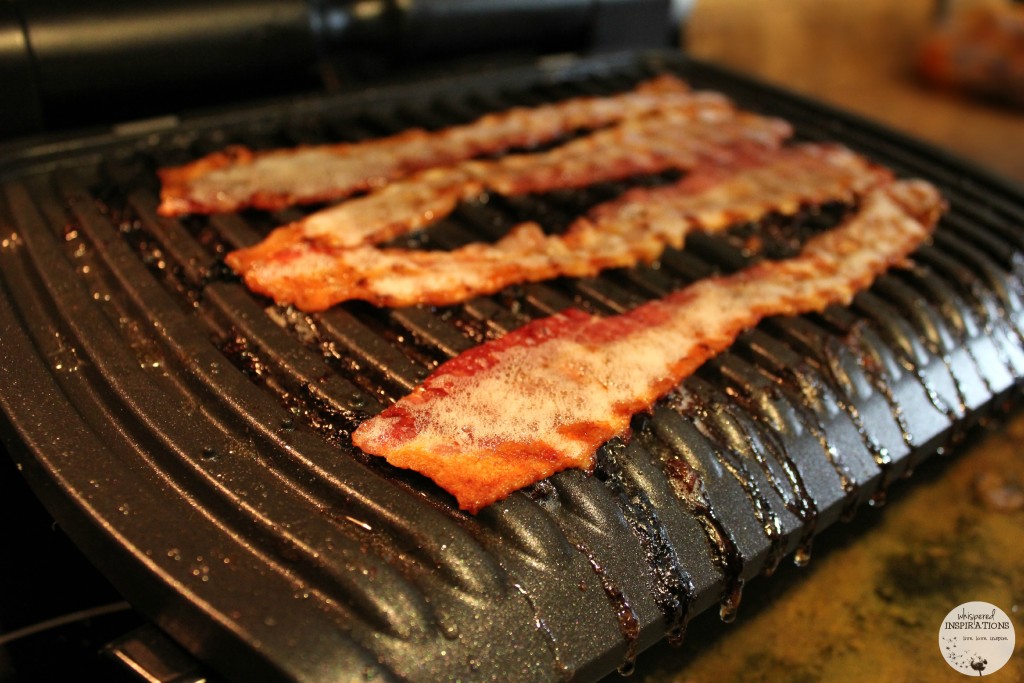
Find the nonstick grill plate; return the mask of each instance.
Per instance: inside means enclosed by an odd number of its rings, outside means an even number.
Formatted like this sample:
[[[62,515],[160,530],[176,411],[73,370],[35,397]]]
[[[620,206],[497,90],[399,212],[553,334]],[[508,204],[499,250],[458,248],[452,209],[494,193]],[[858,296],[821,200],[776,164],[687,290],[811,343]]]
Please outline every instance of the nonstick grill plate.
[[[199,117],[145,130],[126,126],[113,134],[19,144],[6,150],[0,171],[0,388],[4,443],[31,484],[68,533],[138,609],[215,671],[234,680],[525,680],[594,679],[622,667],[655,641],[682,637],[688,617],[716,605],[730,618],[743,585],[791,554],[805,562],[813,536],[874,497],[987,415],[1013,404],[1024,365],[1021,299],[1022,195],[1000,179],[881,128],[674,54],[656,53],[565,62]],[[438,127],[472,119],[487,111],[624,88],[661,70],[680,73],[697,86],[722,90],[750,110],[783,116],[808,140],[838,140],[907,176],[925,177],[938,185],[951,205],[932,244],[917,252],[913,268],[890,273],[848,307],[796,318],[766,320],[634,423],[632,439],[604,446],[593,475],[568,470],[469,517],[427,480],[352,451],[348,435],[359,421],[410,389],[444,359],[535,318],[574,305],[597,312],[623,310],[709,273],[734,270],[750,258],[733,240],[698,237],[654,266],[515,288],[456,307],[387,310],[351,303],[315,316],[277,307],[249,293],[220,264],[226,250],[251,242],[300,211],[170,219],[157,216],[156,167],[181,163],[231,143],[268,147],[372,137],[414,126]],[[612,186],[512,200],[499,197],[462,206],[452,218],[414,240],[442,248],[493,235],[527,216],[552,227],[618,188]],[[773,226],[781,234],[831,220],[828,209]]]

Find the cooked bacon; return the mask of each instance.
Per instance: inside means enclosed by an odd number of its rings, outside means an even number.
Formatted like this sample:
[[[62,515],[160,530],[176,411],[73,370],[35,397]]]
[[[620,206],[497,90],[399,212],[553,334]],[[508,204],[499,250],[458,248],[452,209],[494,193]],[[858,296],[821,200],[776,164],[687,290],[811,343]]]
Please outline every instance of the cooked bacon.
[[[666,109],[689,108],[705,103],[726,101],[723,96],[709,93],[691,93],[684,82],[668,74],[646,81],[630,92],[604,97],[581,97],[537,107],[520,107],[484,116],[471,123],[432,132],[421,129],[407,130],[396,135],[363,142],[299,147],[258,153],[238,145],[178,167],[159,170],[163,185],[159,212],[164,215],[226,212],[251,207],[273,210],[299,203],[316,203],[341,198],[373,188],[422,169],[451,164],[465,159],[544,144],[577,131],[596,129],[623,120]]]
[[[632,415],[647,408],[710,357],[726,349],[741,332],[768,316],[797,314],[846,303],[889,267],[902,265],[912,251],[929,237],[944,204],[936,189],[922,181],[898,181],[868,191],[857,213],[835,229],[811,238],[796,258],[761,263],[731,275],[706,279],[621,315],[599,318],[572,309],[535,322],[446,362],[415,391],[357,428],[352,442],[367,453],[385,457],[393,465],[422,473],[454,495],[462,509],[474,512],[516,490],[566,468],[592,468],[597,447],[627,430]]]
[[[792,131],[785,121],[737,112],[726,107],[685,112],[677,111],[660,112],[641,119],[633,119],[542,153],[507,156],[496,160],[463,162],[452,166],[429,169],[379,191],[315,213],[295,223],[276,229],[259,244],[230,253],[225,261],[237,272],[246,273],[256,262],[276,260],[278,253],[302,242],[312,242],[319,247],[351,247],[379,243],[424,226],[449,214],[459,202],[482,195],[487,190],[509,195],[582,187],[595,183],[674,169],[686,170],[704,162],[727,163],[767,148],[777,148]]]
[[[495,244],[474,243],[453,251],[419,251],[362,246],[346,249],[323,247],[305,241],[280,249],[265,260],[253,262],[243,274],[248,288],[306,311],[321,310],[349,299],[363,299],[378,305],[397,307],[418,304],[447,305],[499,290],[511,284],[539,281],[559,276],[590,277],[607,268],[626,267],[657,259],[667,245],[679,249],[690,230],[717,231],[737,222],[758,220],[769,212],[792,214],[803,206],[835,201],[851,201],[870,187],[890,179],[890,173],[839,145],[803,145],[791,148],[772,150],[740,159],[731,165],[701,167],[673,186],[634,189],[593,209],[588,216],[575,220],[563,235],[547,236],[533,222],[519,225]]]

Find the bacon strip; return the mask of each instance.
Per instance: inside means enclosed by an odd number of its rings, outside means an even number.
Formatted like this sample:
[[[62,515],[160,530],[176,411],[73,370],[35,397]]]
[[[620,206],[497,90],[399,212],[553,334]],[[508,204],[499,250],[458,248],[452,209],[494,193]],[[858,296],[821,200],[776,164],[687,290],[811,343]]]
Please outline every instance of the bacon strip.
[[[791,133],[791,126],[783,121],[740,112],[727,107],[684,112],[670,111],[628,121],[542,153],[514,155],[491,161],[469,161],[451,166],[431,169],[394,183],[380,191],[331,207],[271,232],[260,244],[234,251],[225,259],[229,266],[242,275],[257,262],[274,260],[278,253],[306,240],[322,247],[346,248],[382,242],[441,219],[452,211],[458,202],[481,196],[487,190],[509,195],[582,187],[599,182],[675,169],[686,170],[705,162],[727,163],[767,148],[777,148]]]
[[[418,389],[361,426],[353,433],[353,443],[368,453],[385,457],[391,464],[423,473],[455,496],[461,508],[474,512],[522,487],[569,467],[592,468],[597,447],[627,430],[632,414],[646,409],[709,358],[726,349],[741,332],[768,316],[798,314],[848,302],[887,268],[903,264],[911,252],[929,237],[944,204],[935,188],[922,181],[900,181],[875,188],[866,195],[857,214],[837,228],[810,239],[797,257],[755,265],[732,275],[706,279],[622,315],[598,318],[573,309],[529,324],[497,340],[471,350],[442,365]]]
[[[363,142],[313,146],[258,152],[237,145],[185,165],[158,171],[163,184],[159,212],[164,215],[226,212],[251,207],[273,210],[299,203],[314,203],[343,198],[355,193],[382,186],[389,181],[423,169],[513,149],[541,145],[577,131],[589,130],[668,108],[693,107],[692,101],[724,101],[724,97],[716,94],[691,94],[685,82],[666,74],[642,83],[632,91],[606,97],[580,97],[548,105],[514,108],[504,112],[488,114],[471,123],[434,132],[414,128],[392,136]]]
[[[667,245],[679,249],[690,230],[717,231],[742,221],[756,221],[772,211],[791,215],[802,206],[833,201],[852,201],[870,187],[891,179],[890,173],[839,145],[805,145],[748,156],[732,165],[701,168],[675,184],[666,187],[637,189],[596,207],[589,215],[576,220],[563,235],[548,236],[534,223],[521,224],[495,244],[474,243],[453,251],[417,251],[363,246],[346,249],[319,246],[303,241],[279,250],[266,259],[250,263],[243,276],[249,289],[307,311],[320,310],[350,299],[362,299],[378,305],[396,307],[416,304],[449,305],[479,295],[493,293],[511,284],[534,282],[561,276],[588,277],[613,267],[627,267],[657,259]]]

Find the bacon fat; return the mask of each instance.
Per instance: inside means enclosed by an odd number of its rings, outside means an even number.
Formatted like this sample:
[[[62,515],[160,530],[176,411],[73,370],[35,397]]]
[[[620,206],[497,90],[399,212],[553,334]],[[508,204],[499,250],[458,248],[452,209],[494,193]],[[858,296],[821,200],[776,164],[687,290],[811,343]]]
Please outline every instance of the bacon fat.
[[[536,107],[520,107],[484,116],[473,122],[433,132],[414,128],[395,135],[362,142],[310,146],[258,152],[237,145],[179,167],[160,169],[162,183],[160,213],[167,216],[235,211],[249,207],[274,210],[295,204],[314,203],[337,199],[381,186],[394,179],[425,169],[476,157],[548,143],[576,131],[597,129],[615,122],[673,108],[692,108],[696,102],[726,101],[723,96],[710,93],[690,93],[688,86],[675,76],[663,75],[640,84],[632,91],[604,97],[580,97]]]
[[[935,188],[923,181],[898,181],[869,190],[856,213],[836,228],[811,238],[796,258],[759,263],[734,274],[704,279],[664,298],[616,316],[594,317],[573,309],[531,323],[495,341],[481,345],[445,363],[416,390],[356,429],[352,442],[367,453],[385,457],[390,464],[422,473],[454,495],[462,509],[474,512],[516,490],[567,468],[592,469],[595,451],[609,439],[627,431],[632,414],[649,409],[658,398],[765,317],[819,311],[832,304],[846,304],[886,269],[903,264],[911,252],[929,237],[944,204]]]

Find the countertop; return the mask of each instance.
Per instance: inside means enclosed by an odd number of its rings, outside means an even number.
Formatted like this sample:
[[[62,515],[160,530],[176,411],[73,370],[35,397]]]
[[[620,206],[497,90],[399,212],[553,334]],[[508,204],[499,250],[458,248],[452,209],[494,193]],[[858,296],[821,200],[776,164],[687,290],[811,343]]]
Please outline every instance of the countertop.
[[[698,0],[684,30],[685,49],[688,53],[830,103],[940,146],[992,171],[1024,183],[1024,110],[935,88],[924,83],[915,72],[918,49],[936,22],[936,0],[790,0],[770,4],[753,0]]]

